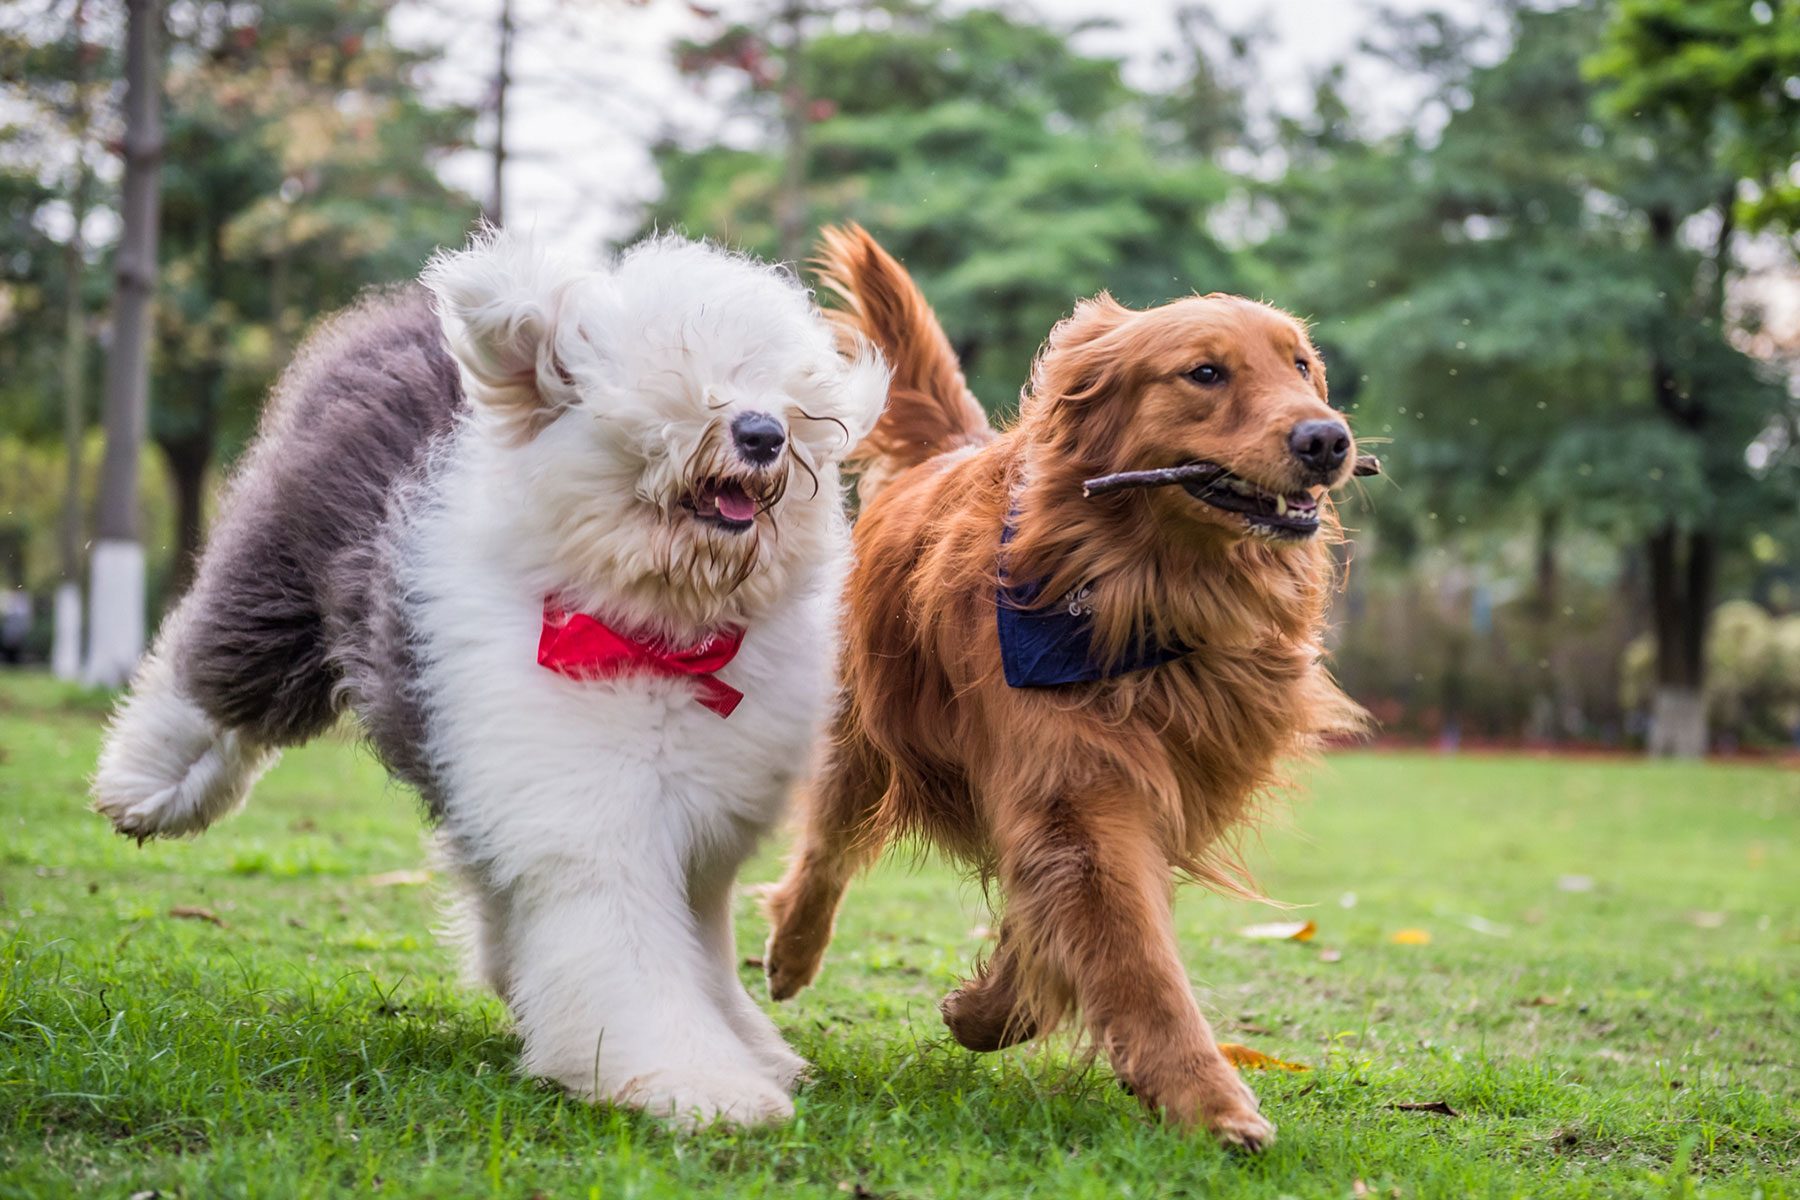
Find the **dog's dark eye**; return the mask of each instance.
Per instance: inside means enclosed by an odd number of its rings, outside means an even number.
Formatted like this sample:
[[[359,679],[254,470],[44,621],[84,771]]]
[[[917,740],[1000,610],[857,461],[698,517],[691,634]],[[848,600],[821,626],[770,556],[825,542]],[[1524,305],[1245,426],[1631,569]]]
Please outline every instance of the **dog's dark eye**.
[[[1310,379],[1310,367],[1308,362],[1302,358],[1296,358],[1295,364],[1303,378]]]
[[[1188,377],[1197,383],[1207,386],[1217,385],[1225,380],[1227,374],[1223,368],[1213,364],[1203,364],[1188,372]]]

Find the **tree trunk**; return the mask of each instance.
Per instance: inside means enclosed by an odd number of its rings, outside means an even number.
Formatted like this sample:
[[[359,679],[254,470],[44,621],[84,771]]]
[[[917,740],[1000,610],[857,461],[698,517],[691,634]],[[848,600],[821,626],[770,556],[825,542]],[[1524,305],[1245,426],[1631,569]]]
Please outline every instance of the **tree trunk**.
[[[1673,517],[1650,536],[1647,543],[1652,626],[1656,651],[1656,683],[1647,750],[1654,756],[1692,758],[1704,755],[1709,743],[1705,697],[1707,636],[1714,599],[1717,567],[1717,541],[1700,520],[1693,531],[1684,531]],[[1709,417],[1703,380],[1689,379],[1687,388],[1665,351],[1666,330],[1651,331],[1651,398],[1664,419],[1686,434],[1704,436]],[[1672,307],[1704,303],[1704,317],[1722,322],[1732,237],[1735,183],[1719,195],[1721,225],[1712,253],[1711,285],[1704,298],[1690,293],[1684,301],[1676,288],[1669,287],[1665,302]],[[1677,217],[1666,205],[1648,210],[1651,238],[1660,259],[1667,264],[1676,253]]]
[[[85,274],[83,230],[88,204],[89,178],[86,156],[88,142],[87,59],[84,36],[85,2],[78,0],[72,16],[74,55],[72,133],[75,146],[75,172],[70,193],[72,228],[65,250],[65,330],[62,359],[64,482],[59,538],[59,579],[55,597],[51,667],[57,679],[78,679],[81,669],[82,637],[81,575],[83,550],[82,454],[87,412],[84,384],[86,372],[86,318],[82,286]]]
[[[786,0],[780,17],[786,31],[785,62],[782,96],[784,135],[784,165],[777,212],[780,260],[797,265],[804,256],[807,212],[805,182],[807,148],[808,106],[802,74],[806,7],[803,0]]]
[[[485,217],[492,226],[499,228],[504,225],[505,169],[507,154],[506,128],[508,94],[511,82],[510,63],[514,33],[513,0],[501,0],[498,27],[498,55],[495,85],[495,130],[492,157],[492,176],[490,200]]]
[[[1705,649],[1714,592],[1716,546],[1710,533],[1682,533],[1672,523],[1655,532],[1648,541],[1652,618],[1656,652],[1656,683],[1648,750],[1655,756],[1694,758],[1706,753],[1708,738],[1704,696],[1705,674]]]
[[[1578,732],[1573,722],[1580,716],[1568,661],[1568,652],[1561,622],[1558,552],[1561,515],[1551,509],[1539,513],[1534,556],[1534,588],[1530,603],[1536,632],[1528,641],[1545,665],[1541,687],[1533,701],[1532,737],[1555,744],[1564,734]]]
[[[175,551],[168,592],[170,602],[185,593],[192,581],[204,539],[204,507],[206,478],[211,461],[215,433],[209,428],[187,437],[159,439],[158,443],[168,467],[176,522]]]
[[[142,653],[145,637],[145,576],[137,497],[139,459],[147,424],[150,316],[156,276],[160,162],[163,150],[160,104],[159,40],[161,13],[157,0],[127,0],[125,154],[121,240],[117,251],[113,336],[106,371],[106,450],[102,471],[90,581],[89,655],[85,675],[90,683],[115,687],[127,679]]]

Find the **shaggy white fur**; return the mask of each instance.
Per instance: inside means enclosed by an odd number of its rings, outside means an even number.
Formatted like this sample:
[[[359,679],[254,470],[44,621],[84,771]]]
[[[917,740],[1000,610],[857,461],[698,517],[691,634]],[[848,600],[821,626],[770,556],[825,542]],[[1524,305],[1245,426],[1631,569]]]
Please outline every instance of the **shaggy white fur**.
[[[805,769],[831,697],[837,598],[849,551],[837,462],[874,424],[886,395],[887,370],[873,352],[846,358],[804,290],[784,272],[672,236],[643,243],[601,272],[571,271],[508,235],[491,235],[426,270],[472,409],[407,502],[398,541],[430,761],[442,785],[439,844],[466,892],[460,913],[474,971],[511,1005],[524,1040],[524,1068],[585,1096],[630,1103],[686,1123],[777,1121],[793,1112],[788,1094],[805,1067],[738,981],[730,916],[735,874]],[[114,730],[119,753],[101,766],[100,803],[128,833],[197,830],[239,799],[265,756],[220,729],[173,687],[155,687],[153,666]],[[540,667],[534,658],[546,595],[613,625],[685,644],[727,623],[745,627],[741,653],[717,675],[745,696],[728,720],[698,704],[692,680],[639,676],[580,683]],[[774,463],[755,463],[730,430],[743,413],[772,417],[787,439]],[[719,486],[741,487],[758,504],[751,524],[708,518]],[[125,779],[127,759],[166,785]]]
[[[435,262],[428,273],[478,414],[419,514],[405,572],[419,614],[419,648],[433,754],[447,781],[442,843],[472,894],[464,910],[481,972],[506,998],[521,1025],[526,1069],[588,1096],[613,1098],[686,1120],[786,1118],[802,1064],[738,981],[729,894],[740,863],[775,820],[808,755],[831,695],[836,599],[848,549],[835,463],[874,423],[886,393],[886,371],[873,356],[846,362],[802,291],[779,272],[694,244],[663,238],[634,249],[608,274],[564,278],[520,245],[503,240]],[[728,721],[696,703],[691,682],[642,676],[601,684],[571,681],[540,668],[531,656],[548,593],[619,628],[647,629],[683,642],[727,622],[748,629],[740,655],[718,674],[746,697]],[[747,532],[720,528],[681,509],[702,476],[741,473],[723,429],[746,411],[776,416],[793,445],[784,491]]]
[[[131,691],[115,714],[97,764],[94,789],[97,808],[109,817],[118,833],[141,839],[156,836],[182,836],[199,832],[241,806],[258,777],[278,758],[278,752],[255,745],[238,731],[224,728],[184,693],[173,669],[172,648],[180,643],[183,621],[179,612],[165,624],[151,653],[137,667]]]

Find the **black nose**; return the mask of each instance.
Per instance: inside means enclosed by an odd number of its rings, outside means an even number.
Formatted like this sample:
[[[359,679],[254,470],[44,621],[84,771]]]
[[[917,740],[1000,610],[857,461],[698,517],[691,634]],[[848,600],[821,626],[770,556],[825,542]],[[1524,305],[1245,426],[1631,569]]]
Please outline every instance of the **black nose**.
[[[772,463],[781,451],[786,439],[785,430],[778,420],[766,413],[751,412],[739,415],[731,424],[731,431],[735,445],[740,455],[749,463],[760,466]]]
[[[1332,420],[1309,420],[1298,423],[1291,432],[1289,440],[1290,449],[1297,459],[1314,473],[1321,477],[1329,475],[1341,467],[1347,456],[1351,443],[1349,431],[1344,425]]]

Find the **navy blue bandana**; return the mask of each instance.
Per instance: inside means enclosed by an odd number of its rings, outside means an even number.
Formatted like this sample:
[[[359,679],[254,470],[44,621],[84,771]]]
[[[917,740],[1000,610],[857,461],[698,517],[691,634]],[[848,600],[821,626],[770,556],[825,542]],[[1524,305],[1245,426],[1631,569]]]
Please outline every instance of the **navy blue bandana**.
[[[1107,664],[1096,657],[1093,647],[1092,583],[1079,585],[1050,604],[1041,606],[1041,582],[1011,583],[1003,568],[996,600],[998,635],[1005,678],[1011,688],[1046,687],[1106,679],[1166,664],[1191,653],[1189,646],[1140,645],[1130,648],[1117,662]],[[1001,546],[1011,541],[1013,530],[1010,518],[1002,531]]]

